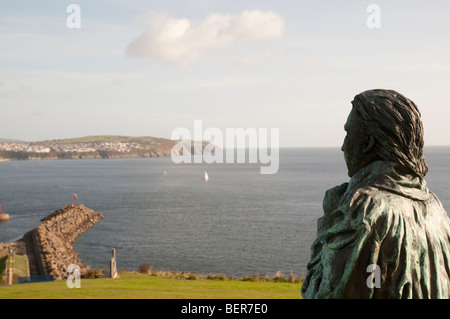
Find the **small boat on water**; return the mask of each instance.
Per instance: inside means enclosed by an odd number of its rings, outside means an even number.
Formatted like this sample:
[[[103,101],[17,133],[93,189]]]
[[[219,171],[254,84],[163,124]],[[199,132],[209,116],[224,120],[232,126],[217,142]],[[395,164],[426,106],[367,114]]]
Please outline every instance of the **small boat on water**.
[[[1,211],[1,203],[0,205],[0,222],[8,221],[9,219],[9,214],[3,213]]]
[[[206,181],[210,180],[209,179],[209,177],[206,171],[205,170],[203,180]]]

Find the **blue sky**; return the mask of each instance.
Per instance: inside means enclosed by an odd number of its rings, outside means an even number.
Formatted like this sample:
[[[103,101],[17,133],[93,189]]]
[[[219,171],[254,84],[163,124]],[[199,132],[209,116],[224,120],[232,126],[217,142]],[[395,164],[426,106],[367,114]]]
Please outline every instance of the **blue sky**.
[[[203,120],[203,128],[279,128],[281,147],[312,146],[340,146],[344,136],[343,126],[355,95],[367,89],[386,88],[397,90],[416,102],[423,115],[426,145],[450,145],[450,97],[447,93],[450,86],[450,4],[445,1],[224,1],[217,0],[159,1],[29,1],[0,1],[0,137],[33,141],[108,134],[120,135],[169,137],[175,128],[184,127],[193,130],[194,120]],[[66,7],[72,3],[79,4],[81,28],[68,29]],[[368,28],[366,21],[371,14],[365,11],[370,4],[377,4],[380,9],[381,28]]]

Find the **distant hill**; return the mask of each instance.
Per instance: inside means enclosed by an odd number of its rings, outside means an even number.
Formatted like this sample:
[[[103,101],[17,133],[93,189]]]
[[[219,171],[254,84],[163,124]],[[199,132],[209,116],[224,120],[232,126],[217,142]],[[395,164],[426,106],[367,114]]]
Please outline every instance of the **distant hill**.
[[[102,136],[89,136],[77,138],[63,139],[33,142],[25,142],[14,140],[9,140],[0,145],[0,161],[21,160],[71,159],[89,159],[124,158],[155,157],[170,156],[173,148],[179,141],[162,138],[101,135]],[[191,142],[191,154],[201,154],[201,150]],[[203,142],[203,148],[208,143]]]
[[[36,142],[37,143],[53,143],[62,144],[66,143],[70,144],[83,143],[96,143],[111,142],[132,143],[149,144],[162,143],[166,143],[173,144],[177,142],[167,139],[162,138],[150,137],[134,137],[126,136],[104,135],[100,135],[98,136],[89,136],[77,138],[63,139],[52,140],[48,141]]]
[[[29,142],[15,141],[9,140],[8,144],[4,144],[0,149],[0,160],[24,160],[47,159],[75,159],[98,158],[124,158],[149,157],[170,156],[172,148],[178,141],[161,138],[151,137],[142,137],[114,136],[104,135],[102,136],[89,136],[77,138],[54,140],[47,141]]]
[[[14,139],[8,139],[0,138],[0,143],[22,143],[25,142],[20,140]]]

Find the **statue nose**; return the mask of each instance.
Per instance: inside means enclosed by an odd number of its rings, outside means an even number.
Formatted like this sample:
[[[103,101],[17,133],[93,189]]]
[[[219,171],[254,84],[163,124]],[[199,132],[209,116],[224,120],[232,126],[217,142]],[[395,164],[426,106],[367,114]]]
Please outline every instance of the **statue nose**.
[[[341,147],[341,151],[344,152],[345,147],[347,139],[347,137],[345,137]]]

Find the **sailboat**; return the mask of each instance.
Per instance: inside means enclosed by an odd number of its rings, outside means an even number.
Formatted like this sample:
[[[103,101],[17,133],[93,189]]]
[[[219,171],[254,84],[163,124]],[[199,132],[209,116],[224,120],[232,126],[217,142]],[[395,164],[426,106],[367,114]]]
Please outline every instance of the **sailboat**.
[[[203,180],[206,181],[210,180],[209,179],[209,177],[206,171],[205,170]]]

